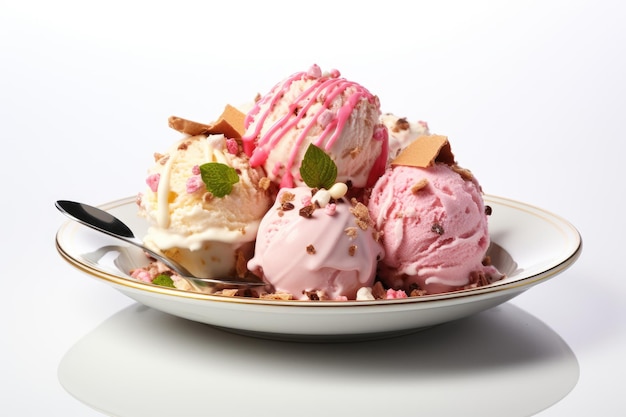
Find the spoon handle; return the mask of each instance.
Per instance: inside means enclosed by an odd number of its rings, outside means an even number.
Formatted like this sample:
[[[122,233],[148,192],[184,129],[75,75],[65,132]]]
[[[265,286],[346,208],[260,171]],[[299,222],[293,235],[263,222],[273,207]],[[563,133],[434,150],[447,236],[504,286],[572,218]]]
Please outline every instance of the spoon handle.
[[[162,262],[168,267],[184,278],[192,280],[199,281],[209,284],[235,286],[262,286],[266,283],[253,281],[241,281],[224,278],[209,278],[195,277],[181,265],[177,264],[161,254],[147,247],[135,237],[132,231],[124,224],[112,215],[100,209],[81,203],[65,200],[58,200],[55,204],[58,210],[73,220],[83,225],[112,237],[118,239],[135,246],[141,249],[153,258]]]

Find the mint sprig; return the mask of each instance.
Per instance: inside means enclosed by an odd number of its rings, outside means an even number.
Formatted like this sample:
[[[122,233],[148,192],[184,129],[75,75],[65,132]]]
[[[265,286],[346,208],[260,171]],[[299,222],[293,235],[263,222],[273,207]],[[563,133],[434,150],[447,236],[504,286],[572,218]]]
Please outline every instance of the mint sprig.
[[[333,160],[320,148],[314,144],[310,144],[306,151],[300,167],[300,175],[307,186],[311,188],[320,188],[329,189],[334,185],[337,175],[337,167]]]
[[[239,177],[235,169],[225,164],[215,162],[211,162],[200,165],[200,173],[202,180],[205,184],[207,190],[217,197],[221,198],[231,193],[233,185],[239,181]]]
[[[154,278],[152,282],[153,284],[168,287],[175,288],[174,282],[170,276],[166,274],[159,274]]]

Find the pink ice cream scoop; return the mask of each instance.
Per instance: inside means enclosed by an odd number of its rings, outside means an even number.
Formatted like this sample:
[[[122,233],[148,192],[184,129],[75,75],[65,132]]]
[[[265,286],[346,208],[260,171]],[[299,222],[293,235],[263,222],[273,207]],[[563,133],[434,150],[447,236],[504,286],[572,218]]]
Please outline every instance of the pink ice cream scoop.
[[[307,187],[282,188],[275,203],[262,220],[258,232],[254,256],[248,263],[248,268],[271,284],[275,292],[291,294],[294,299],[355,300],[359,288],[372,286],[375,278],[377,261],[383,256],[383,251],[371,222],[366,205],[354,201],[350,202],[345,198],[333,200],[323,208],[316,208],[311,202],[311,189]]]
[[[251,167],[263,166],[269,179],[283,187],[304,186],[298,170],[304,154],[310,144],[314,144],[324,150],[338,166],[337,181],[350,184],[358,188],[371,187],[386,167],[388,139],[387,130],[379,120],[381,112],[378,98],[362,86],[342,78],[336,69],[324,75],[318,65],[314,65],[306,72],[298,72],[275,85],[270,92],[256,102],[245,118],[246,131],[242,138],[244,151],[249,155]]]
[[[382,232],[382,240],[386,255],[379,265],[379,276],[383,283],[395,289],[402,289],[408,292],[415,289],[431,294],[453,291],[478,285],[490,276],[500,276],[493,266],[483,266],[482,262],[490,243],[486,213],[480,187],[469,171],[460,171],[447,164],[438,163],[426,168],[410,166],[393,166],[379,179],[372,192],[367,206],[378,230]]]

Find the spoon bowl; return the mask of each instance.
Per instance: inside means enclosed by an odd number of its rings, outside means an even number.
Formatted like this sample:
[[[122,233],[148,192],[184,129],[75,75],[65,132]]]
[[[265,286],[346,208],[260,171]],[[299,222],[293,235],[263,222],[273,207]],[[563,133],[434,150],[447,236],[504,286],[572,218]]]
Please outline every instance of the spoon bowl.
[[[150,256],[160,261],[179,275],[184,278],[203,282],[209,284],[224,286],[234,286],[238,287],[245,286],[262,286],[266,285],[263,281],[255,281],[241,280],[234,278],[208,277],[197,277],[192,274],[183,266],[177,262],[145,246],[140,240],[136,238],[131,229],[119,219],[107,212],[98,208],[82,203],[65,200],[58,200],[55,204],[56,208],[71,219],[79,223],[95,230],[133,245],[140,248]]]

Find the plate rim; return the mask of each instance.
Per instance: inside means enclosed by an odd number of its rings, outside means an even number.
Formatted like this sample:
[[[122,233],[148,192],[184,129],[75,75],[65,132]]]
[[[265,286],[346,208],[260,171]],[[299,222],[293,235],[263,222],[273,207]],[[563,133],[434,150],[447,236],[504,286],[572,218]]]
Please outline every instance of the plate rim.
[[[272,300],[247,297],[238,297],[201,293],[165,287],[143,282],[132,278],[107,272],[81,262],[66,250],[61,242],[63,233],[72,226],[81,227],[75,222],[68,219],[59,228],[55,236],[55,244],[58,252],[64,260],[77,269],[93,277],[115,285],[158,295],[185,299],[201,300],[213,302],[243,304],[278,307],[303,307],[307,308],[336,307],[340,308],[353,307],[401,305],[420,303],[429,303],[471,298],[486,294],[493,294],[517,290],[522,291],[547,280],[561,273],[574,264],[581,254],[583,244],[581,234],[574,225],[561,216],[549,211],[530,204],[504,197],[488,194],[484,195],[485,204],[494,203],[507,206],[542,218],[558,225],[567,230],[573,238],[571,242],[572,247],[567,254],[555,265],[539,272],[510,282],[497,282],[487,286],[445,293],[399,299],[381,300],[351,300],[347,301],[329,300],[318,301],[302,300]],[[100,209],[109,210],[134,202],[136,197],[127,197],[99,205]]]

